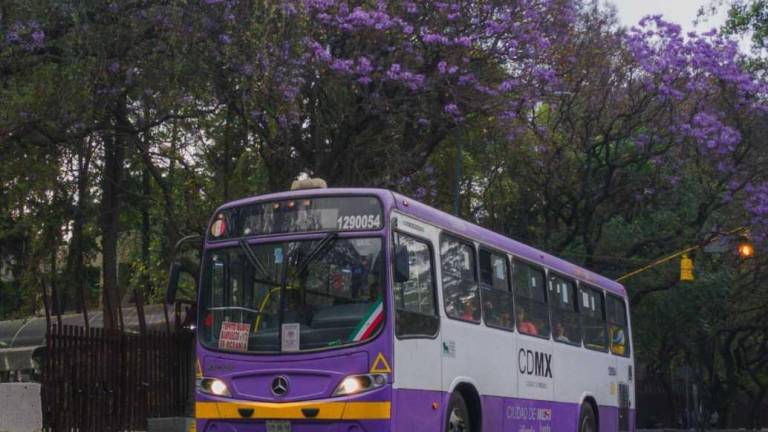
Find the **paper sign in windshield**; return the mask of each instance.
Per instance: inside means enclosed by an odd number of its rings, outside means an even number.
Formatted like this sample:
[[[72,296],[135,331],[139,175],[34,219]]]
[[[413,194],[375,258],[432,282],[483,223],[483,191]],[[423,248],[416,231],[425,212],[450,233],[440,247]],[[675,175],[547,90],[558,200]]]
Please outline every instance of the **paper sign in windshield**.
[[[218,347],[222,349],[238,351],[247,351],[248,347],[248,341],[250,325],[246,323],[239,323],[224,321],[222,325],[219,336]]]
[[[282,333],[281,337],[282,341],[281,345],[282,351],[300,351],[300,323],[283,323],[281,328]]]

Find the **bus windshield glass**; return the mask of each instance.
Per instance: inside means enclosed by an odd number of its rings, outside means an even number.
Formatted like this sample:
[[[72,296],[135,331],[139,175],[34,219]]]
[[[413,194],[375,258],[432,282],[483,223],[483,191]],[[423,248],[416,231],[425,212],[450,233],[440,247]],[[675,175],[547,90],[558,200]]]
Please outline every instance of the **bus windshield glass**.
[[[205,259],[204,281],[202,285],[200,335],[202,343],[209,348],[231,351],[254,352],[283,352],[328,349],[364,341],[376,335],[384,320],[383,291],[383,259],[381,238],[340,238],[329,236],[321,240],[252,244],[241,242],[240,246],[209,250]]]

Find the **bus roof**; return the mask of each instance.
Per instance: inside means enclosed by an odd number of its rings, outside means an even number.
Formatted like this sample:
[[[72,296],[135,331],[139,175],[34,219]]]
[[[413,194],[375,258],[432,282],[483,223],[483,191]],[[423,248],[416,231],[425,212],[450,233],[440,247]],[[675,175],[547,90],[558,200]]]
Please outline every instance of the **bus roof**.
[[[380,199],[386,211],[395,208],[401,212],[460,235],[474,239],[491,247],[502,250],[532,263],[543,265],[556,272],[590,284],[599,286],[624,297],[626,292],[622,284],[554,256],[439,210],[398,193],[386,189],[364,188],[319,188],[317,189],[305,189],[275,193],[246,198],[224,204],[217,211],[265,201],[288,199],[294,197],[315,196],[362,195],[374,195]]]

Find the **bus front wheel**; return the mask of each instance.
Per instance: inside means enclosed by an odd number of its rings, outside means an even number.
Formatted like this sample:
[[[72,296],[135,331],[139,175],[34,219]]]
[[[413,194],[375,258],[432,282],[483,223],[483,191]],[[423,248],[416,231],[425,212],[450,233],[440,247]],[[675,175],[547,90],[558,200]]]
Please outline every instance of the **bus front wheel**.
[[[596,417],[592,407],[589,403],[584,403],[581,407],[580,417],[579,422],[579,432],[597,432],[596,423]]]
[[[450,398],[447,411],[446,432],[471,432],[470,424],[471,424],[466,403],[463,397],[457,392],[453,392]]]

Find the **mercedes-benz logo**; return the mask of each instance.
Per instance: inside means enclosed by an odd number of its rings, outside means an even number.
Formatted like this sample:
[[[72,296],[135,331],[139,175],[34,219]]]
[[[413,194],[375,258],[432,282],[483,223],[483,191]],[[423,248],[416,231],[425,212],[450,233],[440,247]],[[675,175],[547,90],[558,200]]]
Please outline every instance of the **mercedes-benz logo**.
[[[283,396],[288,393],[289,387],[288,378],[284,376],[279,376],[274,378],[271,385],[271,389],[272,393],[276,396]]]

